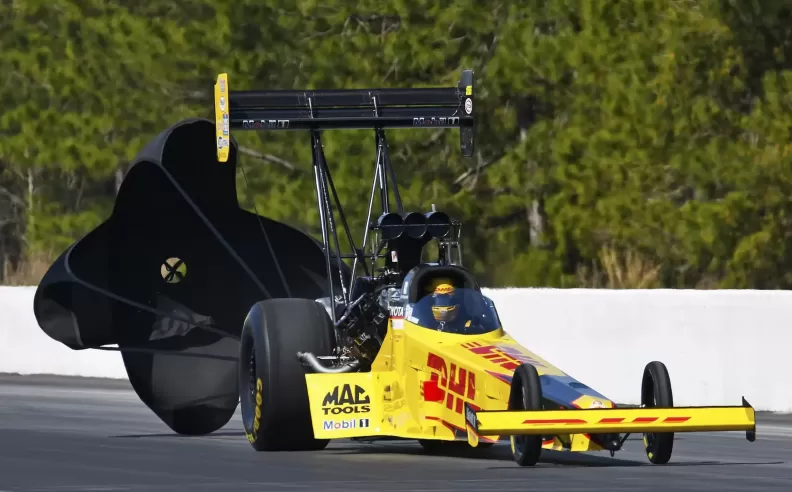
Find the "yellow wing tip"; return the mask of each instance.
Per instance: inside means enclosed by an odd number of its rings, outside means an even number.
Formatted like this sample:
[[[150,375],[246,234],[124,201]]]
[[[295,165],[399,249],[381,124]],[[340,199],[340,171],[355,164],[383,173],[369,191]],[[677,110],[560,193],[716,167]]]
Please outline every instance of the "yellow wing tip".
[[[216,126],[216,140],[217,158],[219,162],[223,163],[228,161],[230,150],[230,116],[229,99],[230,91],[227,73],[220,73],[217,77],[216,83],[214,87],[214,91]]]

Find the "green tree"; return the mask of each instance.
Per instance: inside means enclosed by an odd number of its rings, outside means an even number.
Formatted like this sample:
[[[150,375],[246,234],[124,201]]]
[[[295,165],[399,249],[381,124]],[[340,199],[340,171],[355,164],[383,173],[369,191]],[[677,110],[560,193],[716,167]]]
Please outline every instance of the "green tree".
[[[229,72],[231,89],[451,86],[466,67],[476,71],[477,152],[473,159],[462,159],[454,130],[400,130],[387,133],[403,197],[408,206],[426,210],[433,203],[464,221],[465,261],[487,285],[787,288],[792,284],[792,254],[789,247],[792,183],[790,160],[790,8],[780,1],[563,0],[508,2],[493,0],[400,0],[386,5],[368,0],[224,1],[78,2],[33,0],[0,4],[0,73],[6,74],[0,93],[0,129],[0,228],[28,250],[58,252],[109,214],[115,189],[127,163],[152,136],[185,116],[211,116],[211,86],[217,72]],[[240,201],[247,207],[318,235],[309,140],[305,132],[236,132],[243,151]],[[375,154],[372,131],[340,131],[324,135],[325,150],[339,191],[356,233],[362,230]]]
[[[190,92],[211,71],[207,60],[215,60],[218,42],[205,36],[208,28],[223,34],[222,12],[214,12],[210,6],[187,2],[108,2],[34,1],[4,2],[0,8],[2,27],[0,34],[0,73],[6,74],[4,84],[0,87],[1,123],[5,135],[0,141],[0,156],[7,176],[26,183],[21,194],[9,191],[17,202],[24,202],[25,242],[31,250],[52,250],[57,253],[108,215],[114,196],[113,191],[126,165],[147,141],[170,124],[196,111]]]

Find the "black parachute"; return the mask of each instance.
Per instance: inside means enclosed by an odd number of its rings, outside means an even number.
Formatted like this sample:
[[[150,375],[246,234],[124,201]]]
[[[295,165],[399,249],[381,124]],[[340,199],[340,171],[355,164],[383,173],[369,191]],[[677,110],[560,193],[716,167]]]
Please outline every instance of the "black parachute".
[[[238,203],[236,189],[237,144],[232,140],[229,162],[217,162],[214,123],[204,119],[188,119],[169,128],[152,140],[138,155],[121,186],[110,218],[69,248],[54,262],[37,289],[33,308],[40,327],[51,337],[75,350],[119,346],[130,382],[142,401],[172,429],[181,434],[203,434],[217,430],[229,421],[238,403],[236,365],[240,333],[249,308],[258,301],[279,297],[321,298],[330,294],[322,244],[293,227],[243,210]]]

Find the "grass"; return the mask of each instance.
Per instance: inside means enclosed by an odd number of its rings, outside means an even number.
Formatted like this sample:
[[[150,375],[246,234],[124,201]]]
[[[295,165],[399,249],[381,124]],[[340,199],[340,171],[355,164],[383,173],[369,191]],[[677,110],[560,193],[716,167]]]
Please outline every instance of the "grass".
[[[639,254],[632,251],[620,252],[610,247],[605,247],[600,250],[598,261],[601,271],[596,265],[593,269],[581,268],[578,272],[578,279],[582,288],[632,289],[649,289],[661,287],[659,275],[661,267],[644,258]]]
[[[580,288],[636,289],[644,289],[657,288],[661,287],[659,277],[660,267],[636,253],[629,251],[622,253],[613,248],[605,247],[599,252],[597,265],[592,269],[582,268],[577,273]],[[3,280],[2,285],[19,286],[37,286],[55,258],[50,255],[41,254],[31,256],[14,268],[7,262],[3,267]]]
[[[7,260],[2,266],[3,271],[2,280],[2,285],[15,286],[37,286],[46,272],[49,268],[54,260],[47,255],[43,254],[38,254],[24,260],[18,264],[15,269]]]

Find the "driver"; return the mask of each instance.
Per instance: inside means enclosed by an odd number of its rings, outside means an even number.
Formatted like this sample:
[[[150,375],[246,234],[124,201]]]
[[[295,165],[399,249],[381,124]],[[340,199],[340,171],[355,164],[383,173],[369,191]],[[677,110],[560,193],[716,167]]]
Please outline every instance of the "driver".
[[[459,314],[462,309],[462,296],[453,285],[451,282],[445,279],[442,279],[435,282],[432,294],[432,312],[435,320],[438,324],[438,331],[461,332],[471,324],[470,320],[466,320]]]

